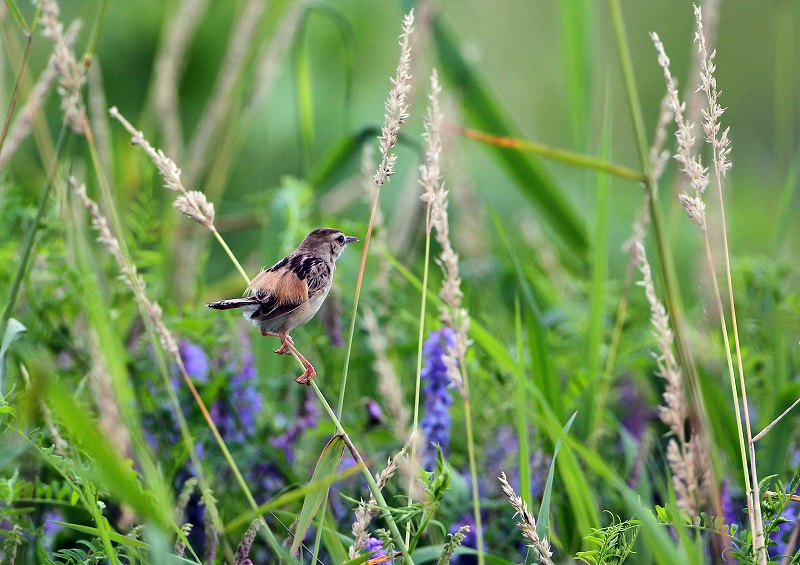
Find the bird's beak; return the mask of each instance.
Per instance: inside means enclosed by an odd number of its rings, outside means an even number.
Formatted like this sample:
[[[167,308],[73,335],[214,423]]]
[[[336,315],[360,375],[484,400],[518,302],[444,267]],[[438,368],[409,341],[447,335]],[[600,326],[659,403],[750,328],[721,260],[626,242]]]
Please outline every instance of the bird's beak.
[[[348,244],[358,242],[359,240],[358,238],[351,236],[346,236],[345,239],[345,244]]]

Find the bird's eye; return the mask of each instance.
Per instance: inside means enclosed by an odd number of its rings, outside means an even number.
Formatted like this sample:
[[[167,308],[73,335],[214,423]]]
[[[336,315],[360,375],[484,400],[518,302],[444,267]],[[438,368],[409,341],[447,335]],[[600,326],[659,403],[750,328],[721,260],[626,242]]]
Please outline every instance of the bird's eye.
[[[344,244],[345,240],[345,236],[343,235],[341,235],[336,238],[336,239],[340,244]]]

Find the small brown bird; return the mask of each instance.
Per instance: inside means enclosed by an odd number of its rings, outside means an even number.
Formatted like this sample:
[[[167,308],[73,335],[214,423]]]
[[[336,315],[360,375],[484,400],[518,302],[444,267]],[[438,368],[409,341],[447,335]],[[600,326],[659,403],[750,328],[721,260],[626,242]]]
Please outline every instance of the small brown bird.
[[[295,251],[268,269],[262,271],[251,281],[244,293],[244,297],[208,303],[208,307],[221,310],[241,308],[245,317],[253,322],[260,329],[262,336],[272,336],[281,338],[281,347],[274,352],[280,354],[294,353],[306,368],[305,372],[295,379],[298,383],[309,385],[316,374],[314,367],[295,347],[289,332],[311,320],[320,308],[331,288],[336,261],[346,245],[358,241],[357,237],[347,236],[339,230],[330,228],[319,228],[310,232]]]

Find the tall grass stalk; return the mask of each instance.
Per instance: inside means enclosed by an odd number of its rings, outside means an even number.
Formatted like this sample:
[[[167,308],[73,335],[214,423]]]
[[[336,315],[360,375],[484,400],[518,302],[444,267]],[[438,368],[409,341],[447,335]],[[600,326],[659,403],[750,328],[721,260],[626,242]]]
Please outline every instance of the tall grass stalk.
[[[701,87],[706,96],[708,109],[703,112],[706,141],[711,145],[715,181],[720,209],[721,230],[726,281],[741,392],[752,479],[752,493],[754,517],[756,524],[754,539],[754,547],[757,559],[762,563],[766,563],[767,557],[761,508],[760,488],[757,470],[754,445],[739,336],[730,263],[726,218],[722,188],[722,179],[732,164],[727,158],[730,151],[727,128],[720,133],[719,119],[724,111],[718,102],[718,93],[713,73],[716,69],[713,59],[715,53],[708,54],[703,33],[703,24],[701,7],[695,6],[695,15],[697,26],[696,39],[700,56],[701,76]],[[707,232],[705,230],[706,256],[714,278],[714,287],[718,288],[715,269],[712,260]],[[727,332],[723,309],[718,290],[716,292],[717,308],[720,316],[723,333],[727,337]],[[730,365],[730,348],[725,338],[726,354]]]
[[[410,447],[410,461],[415,461],[419,420],[419,414],[421,383],[421,375],[423,354],[424,332],[426,310],[430,254],[431,232],[431,203],[426,208],[426,223],[425,250],[423,268],[423,273],[418,332],[417,355],[415,378],[415,388]],[[412,506],[413,500],[414,483],[412,478],[409,482],[407,493],[408,506]],[[406,544],[410,543],[411,523],[409,522],[406,529]]]
[[[672,108],[677,126],[678,152],[676,158],[680,161],[694,191],[694,198],[683,192],[678,197],[693,222],[698,225],[703,233],[706,263],[711,277],[715,303],[718,311],[736,419],[745,486],[746,488],[754,554],[760,563],[766,563],[766,552],[760,502],[759,487],[740,348],[738,342],[738,329],[735,322],[735,308],[733,297],[723,199],[721,189],[721,181],[731,164],[727,159],[730,149],[726,130],[719,135],[719,119],[724,111],[718,104],[718,94],[714,77],[713,53],[709,58],[703,33],[701,10],[695,6],[697,29],[695,37],[700,57],[701,77],[701,89],[707,96],[707,109],[703,110],[705,139],[711,147],[716,183],[719,196],[727,280],[733,324],[742,400],[741,407],[737,392],[727,327],[716,270],[712,254],[704,203],[702,196],[709,183],[707,169],[702,166],[700,158],[692,154],[693,137],[689,126],[683,116],[683,110],[669,68],[669,60],[657,35],[653,33],[652,38],[659,55],[659,63],[663,69]],[[749,470],[742,426],[741,412],[744,412],[745,426],[749,449]]]
[[[633,125],[640,164],[644,172],[644,188],[648,195],[650,220],[656,244],[658,260],[666,304],[675,338],[676,353],[687,378],[693,403],[700,440],[706,446],[705,451],[715,462],[714,451],[709,448],[713,443],[709,421],[691,348],[689,344],[678,287],[675,278],[674,265],[666,238],[661,211],[657,197],[658,193],[657,176],[646,139],[640,101],[637,93],[630,52],[619,0],[608,0],[630,115]],[[722,507],[716,477],[710,493],[715,514],[722,515]]]
[[[357,279],[341,384],[337,407],[337,414],[341,415],[346,388],[359,301],[372,232],[378,210],[381,189],[394,173],[394,167],[397,157],[392,151],[397,141],[400,128],[409,116],[408,96],[411,88],[411,35],[414,29],[414,13],[413,8],[403,19],[403,31],[400,36],[401,53],[395,75],[391,80],[392,86],[385,104],[385,119],[379,138],[380,162],[373,178],[376,187],[367,230],[365,237],[358,277]]]
[[[442,151],[441,133],[443,129],[444,116],[439,103],[441,87],[436,69],[432,70],[430,80],[429,105],[425,120],[426,160],[420,168],[420,182],[424,189],[422,200],[429,205],[426,225],[428,246],[431,228],[435,229],[436,239],[442,249],[437,260],[444,276],[439,295],[441,299],[440,319],[443,326],[452,329],[454,336],[454,345],[444,347],[443,361],[452,384],[459,389],[463,401],[468,455],[472,487],[473,510],[476,529],[478,562],[482,565],[485,561],[483,546],[483,534],[478,487],[478,480],[466,357],[466,353],[469,342],[467,335],[470,323],[468,311],[463,307],[458,255],[453,248],[450,239],[448,207],[448,193],[444,186],[440,163]],[[427,288],[427,281],[423,279],[423,306]]]

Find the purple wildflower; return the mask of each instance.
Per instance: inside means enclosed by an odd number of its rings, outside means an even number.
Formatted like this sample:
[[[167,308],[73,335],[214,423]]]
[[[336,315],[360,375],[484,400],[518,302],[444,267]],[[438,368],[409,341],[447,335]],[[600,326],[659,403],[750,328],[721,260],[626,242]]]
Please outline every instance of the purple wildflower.
[[[477,546],[477,538],[475,521],[473,513],[467,513],[462,516],[451,526],[450,533],[456,533],[462,527],[466,525],[470,527],[463,540],[461,546],[475,549]],[[456,565],[471,565],[477,562],[477,558],[472,555],[454,555],[451,560],[451,564]]]
[[[255,432],[255,424],[256,418],[262,407],[262,398],[255,388],[256,373],[253,361],[252,351],[248,348],[244,351],[239,371],[231,379],[230,383],[231,391],[231,404],[233,409],[238,415],[240,425],[245,436],[252,436]]]
[[[210,371],[210,366],[208,357],[202,347],[186,339],[181,339],[179,345],[179,352],[189,377],[196,382],[201,383],[207,383]]]
[[[640,442],[646,430],[648,425],[653,418],[654,412],[646,397],[629,376],[625,376],[621,381],[619,393],[619,403],[622,408],[623,414],[621,422],[622,426],[630,435],[636,443]]]
[[[729,525],[739,524],[741,523],[739,518],[733,490],[731,487],[730,480],[726,478],[722,480],[720,491],[721,504],[725,521]]]
[[[423,347],[424,367],[421,373],[421,377],[426,383],[423,389],[425,401],[425,413],[421,423],[426,445],[423,452],[423,468],[432,469],[435,463],[437,455],[437,443],[445,454],[449,445],[451,420],[450,411],[452,400],[450,389],[451,382],[444,359],[446,348],[451,348],[455,346],[455,333],[449,328],[445,327],[437,332],[431,332]]]
[[[285,452],[288,462],[294,461],[294,448],[297,441],[301,435],[306,429],[317,427],[318,408],[315,401],[315,397],[310,389],[306,391],[305,396],[298,413],[292,420],[283,433],[271,440],[271,445]]]
[[[58,510],[47,510],[42,517],[42,530],[43,544],[49,548],[53,547],[57,534],[65,528],[64,527],[53,522],[60,521],[64,522],[64,515]]]
[[[255,387],[256,373],[253,361],[253,355],[246,334],[242,333],[241,338],[241,357],[237,360],[229,361],[226,365],[227,372],[233,373],[229,383],[228,395],[220,395],[212,405],[210,411],[212,418],[226,441],[234,443],[242,443],[255,434],[257,416],[260,412],[262,407],[262,399]]]
[[[383,547],[383,542],[379,539],[370,536],[365,543],[364,549],[366,553],[371,555],[372,559],[386,556],[386,552]]]
[[[367,417],[367,427],[373,427],[379,425],[383,420],[383,413],[381,407],[378,402],[371,398],[368,398],[364,403],[364,407]]]

